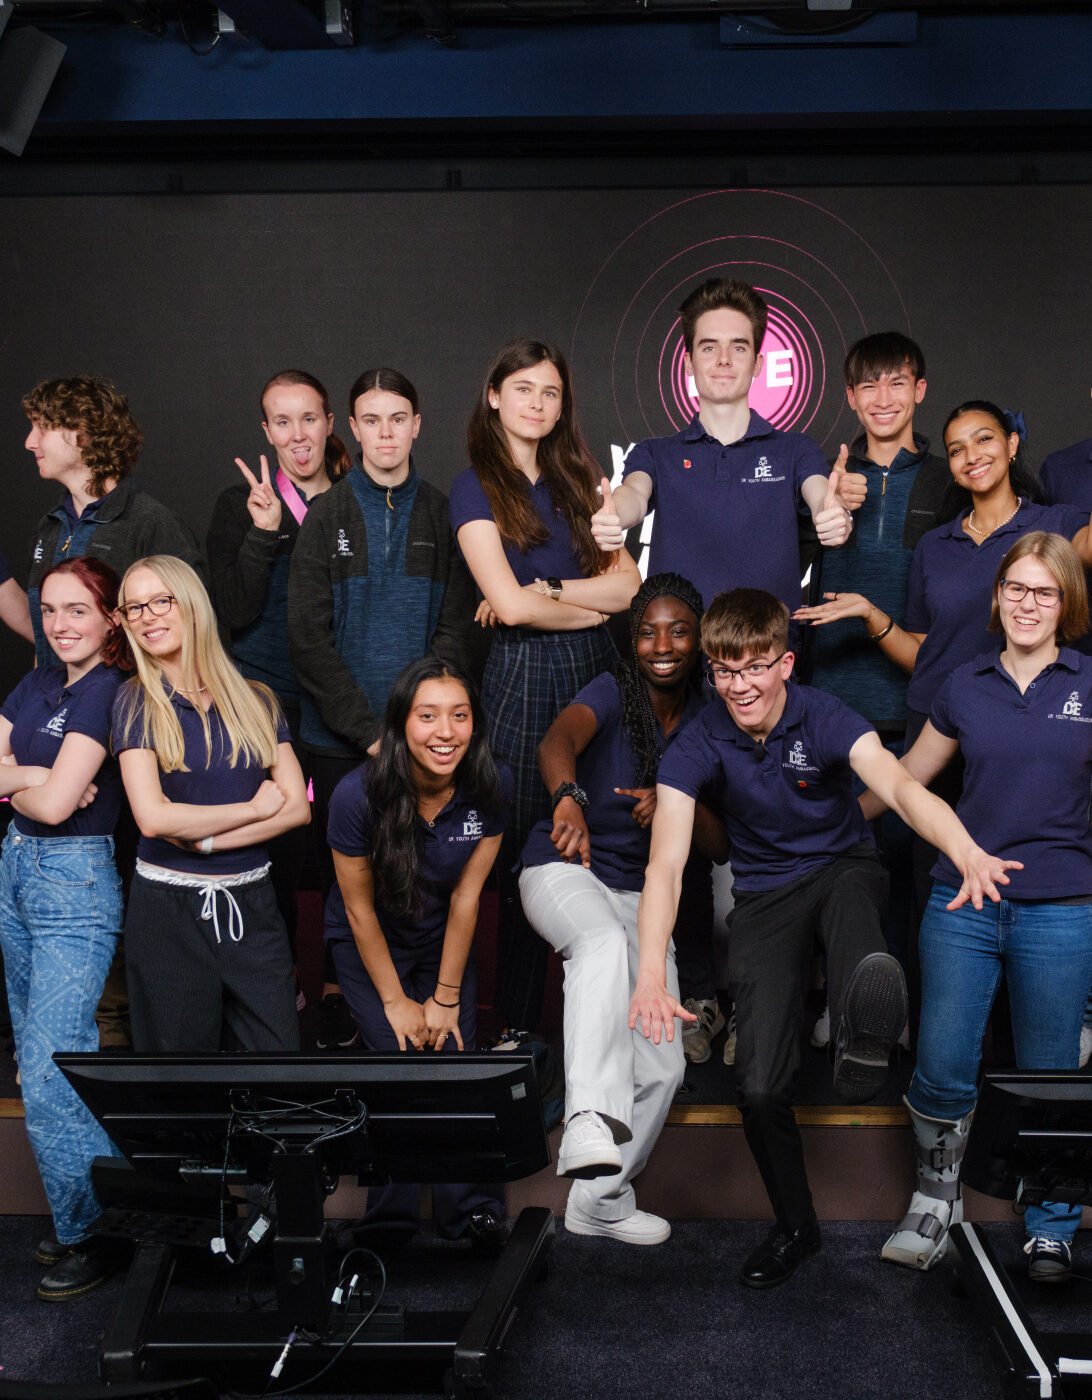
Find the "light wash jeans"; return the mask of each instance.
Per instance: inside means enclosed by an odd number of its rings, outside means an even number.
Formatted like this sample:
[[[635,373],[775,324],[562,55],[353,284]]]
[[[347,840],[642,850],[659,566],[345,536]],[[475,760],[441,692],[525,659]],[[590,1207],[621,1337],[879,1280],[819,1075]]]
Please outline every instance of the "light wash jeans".
[[[915,1109],[931,1117],[957,1120],[974,1109],[982,1039],[1003,971],[1006,975],[1018,1070],[1060,1070],[1076,1068],[1083,1011],[1092,975],[1092,906],[1050,903],[986,902],[981,912],[969,904],[951,914],[945,907],[958,891],[936,884],[922,922],[919,939],[922,985],[922,1013],[917,1049],[917,1067],[906,1098]],[[1027,1233],[1070,1242],[1078,1227],[1082,1210],[1060,1203],[1027,1206],[1025,1222]]]
[[[64,1245],[83,1241],[101,1209],[91,1186],[90,1167],[96,1155],[117,1155],[116,1148],[51,1060],[54,1052],[95,1051],[99,1048],[95,1012],[116,945],[122,914],[122,890],[114,861],[112,837],[27,837],[9,827],[0,857],[0,941],[20,1073],[26,1127],[52,1213],[57,1237]]]

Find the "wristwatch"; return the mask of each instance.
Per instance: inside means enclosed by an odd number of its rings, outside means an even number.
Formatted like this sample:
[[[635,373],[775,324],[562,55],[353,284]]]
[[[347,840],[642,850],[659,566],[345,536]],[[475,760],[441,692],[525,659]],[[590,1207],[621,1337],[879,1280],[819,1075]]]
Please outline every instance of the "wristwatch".
[[[574,782],[562,782],[553,794],[552,803],[552,809],[555,809],[561,800],[566,797],[572,798],[582,810],[586,810],[589,802],[587,792]]]
[[[562,588],[562,580],[559,578],[549,577],[546,582],[550,596],[556,601],[560,599]]]

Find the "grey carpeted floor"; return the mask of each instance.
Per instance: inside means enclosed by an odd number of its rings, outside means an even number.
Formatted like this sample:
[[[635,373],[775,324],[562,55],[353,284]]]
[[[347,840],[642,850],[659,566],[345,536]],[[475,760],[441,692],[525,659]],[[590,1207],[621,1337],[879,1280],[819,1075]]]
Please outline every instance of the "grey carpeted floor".
[[[947,1269],[922,1275],[881,1264],[877,1256],[884,1230],[873,1224],[839,1223],[824,1227],[825,1249],[782,1288],[759,1294],[740,1288],[734,1278],[741,1258],[764,1231],[756,1223],[682,1222],[666,1245],[645,1250],[569,1235],[559,1223],[547,1279],[535,1287],[509,1335],[497,1379],[497,1400],[571,1400],[575,1397],[737,1395],[752,1400],[911,1400],[942,1395],[947,1400],[986,1400],[1002,1392],[986,1339],[965,1302],[951,1296]],[[37,1304],[31,1294],[40,1270],[29,1256],[45,1222],[37,1219],[0,1218],[0,1330],[7,1377],[74,1382],[94,1382],[99,1338],[120,1294],[120,1279],[77,1303]],[[431,1306],[458,1306],[483,1275],[458,1246],[421,1243],[393,1269],[388,1301]],[[1038,1324],[1045,1329],[1078,1331],[1092,1327],[1092,1282],[1081,1279],[1057,1290],[1024,1290]],[[173,1298],[174,1305],[222,1310],[247,1307],[247,1289],[239,1277],[205,1277],[189,1269]],[[1006,1264],[1019,1270],[1021,1231],[1016,1223],[988,1227],[991,1240]],[[403,1395],[423,1395],[424,1375],[405,1377]],[[1092,1240],[1081,1238],[1082,1265],[1092,1278]],[[369,1382],[355,1376],[349,1383],[357,1395]],[[247,1388],[261,1391],[263,1378],[255,1376]]]

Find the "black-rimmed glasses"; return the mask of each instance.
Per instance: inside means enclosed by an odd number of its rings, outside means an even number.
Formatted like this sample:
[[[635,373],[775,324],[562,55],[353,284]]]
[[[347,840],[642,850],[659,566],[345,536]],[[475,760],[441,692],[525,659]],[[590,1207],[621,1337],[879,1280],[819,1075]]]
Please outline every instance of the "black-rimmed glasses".
[[[1063,590],[1055,586],[1036,586],[1032,587],[1020,582],[1003,578],[1000,583],[1002,595],[1009,601],[1015,603],[1022,601],[1029,592],[1033,593],[1036,602],[1043,607],[1051,608],[1059,605],[1063,596]]]
[[[120,605],[118,610],[130,624],[138,623],[146,608],[151,616],[164,616],[170,611],[176,600],[173,595],[165,594],[153,598],[145,602]]]
[[[742,667],[736,668],[729,667],[719,662],[709,662],[709,671],[706,677],[707,682],[715,688],[718,682],[729,685],[734,678],[742,677],[746,679],[760,679],[788,653],[783,652],[769,662],[752,662]]]

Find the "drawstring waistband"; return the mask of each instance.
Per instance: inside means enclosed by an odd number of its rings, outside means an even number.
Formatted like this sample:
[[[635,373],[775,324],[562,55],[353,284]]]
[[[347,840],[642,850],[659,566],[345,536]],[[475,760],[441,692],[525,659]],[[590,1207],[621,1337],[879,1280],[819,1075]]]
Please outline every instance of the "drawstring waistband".
[[[270,863],[248,871],[210,878],[196,873],[178,871],[146,862],[138,859],[136,863],[136,873],[153,882],[195,889],[202,898],[201,919],[212,923],[218,945],[222,942],[218,918],[216,895],[222,893],[227,904],[228,923],[227,930],[230,939],[235,942],[242,941],[244,930],[242,912],[231,890],[235,887],[253,884],[264,878],[270,869]]]

